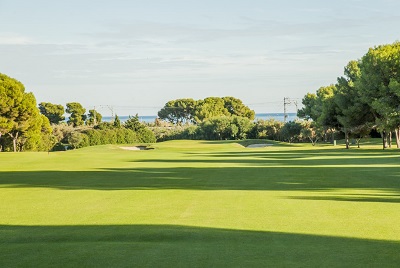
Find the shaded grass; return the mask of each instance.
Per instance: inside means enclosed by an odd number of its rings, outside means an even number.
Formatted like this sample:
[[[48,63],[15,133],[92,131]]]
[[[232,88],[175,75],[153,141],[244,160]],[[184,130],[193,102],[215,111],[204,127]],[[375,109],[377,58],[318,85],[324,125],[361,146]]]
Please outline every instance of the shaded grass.
[[[293,267],[374,267],[388,267],[400,262],[400,243],[392,242],[309,235],[294,234],[273,232],[264,232],[180,226],[152,225],[131,225],[93,226],[0,226],[0,243],[8,245],[3,247],[0,267],[11,267],[17,263],[22,266],[37,267],[51,266],[74,267],[90,266],[95,267],[101,266],[114,267],[211,267]],[[25,254],[19,254],[22,250]]]

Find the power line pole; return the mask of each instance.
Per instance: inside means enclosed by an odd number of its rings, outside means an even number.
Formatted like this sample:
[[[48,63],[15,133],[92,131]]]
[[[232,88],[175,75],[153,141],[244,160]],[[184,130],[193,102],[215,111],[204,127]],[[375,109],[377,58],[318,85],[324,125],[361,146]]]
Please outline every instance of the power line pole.
[[[284,123],[286,123],[288,116],[287,109],[287,105],[294,104],[296,108],[296,114],[298,109],[298,104],[297,100],[292,100],[288,97],[284,97]]]
[[[97,118],[96,114],[97,114],[96,110],[96,106],[94,106],[94,113],[93,114],[94,118],[93,119],[94,121],[93,122],[95,127],[97,124],[96,116]]]
[[[284,97],[284,123],[286,123],[288,115],[287,114],[287,105],[291,104],[290,99],[286,97]]]

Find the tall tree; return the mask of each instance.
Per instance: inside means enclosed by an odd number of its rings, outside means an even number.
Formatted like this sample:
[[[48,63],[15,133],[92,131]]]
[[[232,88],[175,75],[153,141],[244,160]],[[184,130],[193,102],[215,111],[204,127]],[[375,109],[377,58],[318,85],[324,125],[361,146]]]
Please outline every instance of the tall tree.
[[[199,101],[198,102],[195,113],[195,121],[198,123],[210,118],[220,116],[229,116],[230,114],[226,107],[225,108],[225,103],[223,99],[218,97],[209,97]]]
[[[54,104],[47,102],[42,102],[40,103],[39,104],[39,109],[41,113],[42,114],[48,118],[51,124],[59,124],[60,122],[65,120],[64,113],[64,108],[62,105]]]
[[[15,153],[17,150],[17,142],[18,138],[34,127],[37,123],[37,121],[41,119],[38,108],[36,106],[36,99],[32,93],[26,93],[25,90],[24,85],[20,82],[3,74],[0,74],[0,129],[1,135],[7,134],[11,137],[14,151]]]
[[[302,100],[303,108],[298,110],[296,115],[300,118],[305,118],[303,119],[317,121],[318,118],[320,114],[316,106],[317,97],[316,94],[312,93],[307,93],[303,98]]]
[[[334,139],[334,133],[340,128],[340,124],[337,118],[337,105],[334,98],[335,94],[337,90],[334,84],[321,88],[317,90],[316,110],[316,114],[318,115],[317,121],[317,125],[321,126],[325,129],[325,133],[331,132],[332,136],[332,143]]]
[[[68,124],[74,126],[74,127],[83,125],[86,119],[86,114],[85,116],[86,109],[79,103],[76,102],[66,103],[66,113],[70,114],[69,121],[68,119]]]
[[[93,126],[101,123],[102,119],[102,115],[94,109],[90,109],[92,110],[89,110],[89,113],[87,117],[86,123],[87,125],[91,125]]]
[[[338,78],[338,81],[336,86],[337,90],[335,96],[335,102],[338,107],[338,113],[337,118],[342,127],[342,130],[345,134],[346,144],[346,148],[349,149],[349,136],[352,135],[356,137],[363,137],[368,130],[371,130],[374,120],[374,118],[369,105],[362,101],[362,91],[356,88],[355,85],[361,76],[361,72],[359,66],[359,62],[355,61],[350,61],[344,70],[344,76]]]
[[[392,44],[378,46],[370,49],[362,58],[360,64],[361,75],[356,85],[362,92],[363,101],[371,106],[379,129],[381,130],[383,138],[383,148],[385,148],[385,133],[391,133],[392,129],[396,131],[396,137],[397,147],[400,147],[400,109],[399,105],[400,101],[400,42],[396,42]]]
[[[194,116],[195,110],[197,103],[194,99],[178,99],[176,100],[172,100],[167,102],[164,106],[158,113],[158,117],[163,120],[166,120],[174,124],[181,124],[187,122],[193,123]]]
[[[118,116],[119,115],[115,115],[114,122],[113,121],[113,126],[116,128],[121,128],[121,122]]]

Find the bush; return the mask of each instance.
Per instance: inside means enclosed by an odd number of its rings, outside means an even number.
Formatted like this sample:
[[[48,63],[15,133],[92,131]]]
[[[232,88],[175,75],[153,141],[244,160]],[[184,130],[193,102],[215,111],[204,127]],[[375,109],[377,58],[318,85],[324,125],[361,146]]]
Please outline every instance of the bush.
[[[252,121],[247,118],[243,117],[235,116],[223,116],[219,117],[215,117],[211,118],[200,124],[200,131],[204,139],[211,140],[236,140],[245,139],[253,126]]]
[[[138,141],[142,143],[152,143],[156,142],[156,138],[154,134],[146,125],[141,123],[139,120],[138,114],[134,117],[129,117],[129,119],[124,123],[124,127],[133,131],[136,133]]]
[[[260,139],[281,140],[280,133],[280,132],[284,125],[284,123],[276,120],[274,119],[271,119],[267,120],[260,120],[256,121],[253,128],[251,132],[251,138]]]

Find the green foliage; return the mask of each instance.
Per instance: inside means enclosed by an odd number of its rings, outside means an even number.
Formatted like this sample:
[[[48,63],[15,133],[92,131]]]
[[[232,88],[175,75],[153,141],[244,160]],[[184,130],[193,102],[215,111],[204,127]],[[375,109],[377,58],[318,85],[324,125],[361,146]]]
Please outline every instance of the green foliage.
[[[162,141],[175,140],[181,140],[192,139],[190,140],[198,139],[198,131],[199,127],[195,125],[175,125],[171,126],[162,126],[164,127],[157,126],[149,128],[153,131],[153,132],[157,141],[158,142]]]
[[[83,134],[79,132],[75,131],[69,134],[67,138],[68,142],[72,149],[76,149],[84,147],[85,143],[85,139]]]
[[[139,120],[139,116],[137,115],[133,117],[129,116],[128,120],[124,123],[124,127],[128,129],[133,130],[136,134],[139,141],[139,142],[146,143],[152,143],[156,142],[156,139],[154,134],[146,125],[141,123]]]
[[[289,142],[290,143],[291,143],[296,140],[298,140],[300,139],[300,135],[302,130],[302,126],[300,122],[294,121],[290,121],[286,123],[285,124],[281,130],[281,135],[284,140]]]
[[[162,109],[158,113],[158,117],[163,120],[166,120],[174,124],[181,124],[189,122],[193,123],[197,101],[190,99],[178,99],[176,100],[172,100],[166,103]]]
[[[209,97],[202,100],[196,101],[192,99],[178,99],[167,102],[164,106],[158,113],[159,118],[175,124],[194,123],[199,124],[206,120],[215,117],[236,115],[234,116],[245,117],[253,121],[255,117],[255,112],[243,104],[241,100],[233,97]]]
[[[113,123],[109,122],[102,122],[97,125],[93,127],[96,129],[114,129],[115,127]]]
[[[399,107],[400,99],[400,42],[396,42],[392,44],[383,45],[372,48],[358,61],[350,61],[344,70],[344,76],[337,78],[337,85],[332,85],[328,87],[323,87],[318,90],[316,95],[308,94],[303,98],[303,103],[304,107],[298,111],[298,115],[306,119],[311,119],[319,125],[332,132],[337,129],[341,129],[345,133],[347,142],[347,148],[350,146],[348,141],[350,136],[357,137],[365,136],[367,132],[374,128],[381,132],[383,139],[383,148],[387,147],[387,135],[395,130],[397,147],[400,148],[400,111]]]
[[[208,119],[215,117],[229,116],[230,115],[229,111],[225,108],[225,103],[223,99],[218,97],[209,97],[199,101],[196,107],[195,116],[195,122],[200,123]]]
[[[4,134],[8,134],[12,141],[13,152],[24,150],[24,146],[28,141],[32,144],[37,143],[40,138],[42,127],[43,118],[42,118],[36,105],[36,99],[32,93],[26,93],[23,84],[20,82],[3,74],[0,74],[0,139]],[[10,146],[6,139],[1,147],[4,147]],[[31,146],[35,148],[38,146]]]
[[[100,113],[93,109],[89,110],[89,113],[86,120],[86,124],[89,125],[94,126],[101,123],[102,119],[102,115]]]
[[[222,116],[218,117],[214,117],[207,120],[200,124],[200,130],[204,139],[211,140],[235,140],[246,139],[248,132],[253,128],[253,123],[247,118],[235,116]]]
[[[78,147],[78,148],[82,147],[99,145],[110,144],[129,144],[134,143],[141,142],[137,134],[133,131],[129,129],[123,128],[115,128],[113,129],[90,129],[84,130],[80,133],[86,137],[86,138],[82,140]]]
[[[322,139],[324,134],[323,129],[316,124],[315,122],[309,121],[305,120],[307,121],[304,121],[300,122],[301,126],[300,134],[299,138],[303,141],[306,139],[310,140],[313,146],[315,146],[318,140]],[[294,133],[295,136],[298,133]]]
[[[311,93],[307,93],[302,100],[303,108],[298,110],[296,115],[300,118],[303,118],[307,120],[313,119],[311,120],[317,121],[318,119],[319,114],[317,106],[317,98],[316,94]]]
[[[119,115],[115,115],[114,121],[113,123],[113,127],[117,128],[121,128],[121,122],[118,116]]]
[[[388,132],[396,129],[397,145],[400,148],[400,111],[399,107],[400,99],[400,42],[396,42],[392,44],[379,46],[369,49],[368,53],[363,56],[360,62],[360,69],[361,73],[360,78],[355,85],[362,90],[362,95],[364,102],[370,105],[376,118],[375,122],[381,132]]]
[[[251,132],[251,138],[259,139],[263,139],[280,140],[280,132],[284,124],[283,122],[278,121],[274,119],[271,119],[267,120],[257,120],[254,125],[253,129]]]
[[[67,103],[66,106],[66,113],[69,113],[70,115],[67,123],[75,127],[83,125],[86,119],[86,115],[85,114],[86,110],[81,104],[76,102],[71,102],[73,103]]]
[[[48,118],[51,124],[59,124],[60,122],[65,120],[64,113],[64,107],[61,105],[54,104],[47,102],[42,102],[40,103],[39,104],[39,109],[41,113],[42,114]]]
[[[235,115],[240,117],[244,117],[249,119],[253,121],[255,117],[255,113],[253,109],[252,111],[248,106],[244,105],[242,101],[239,99],[232,97],[223,97],[224,105],[224,106],[231,115]]]

